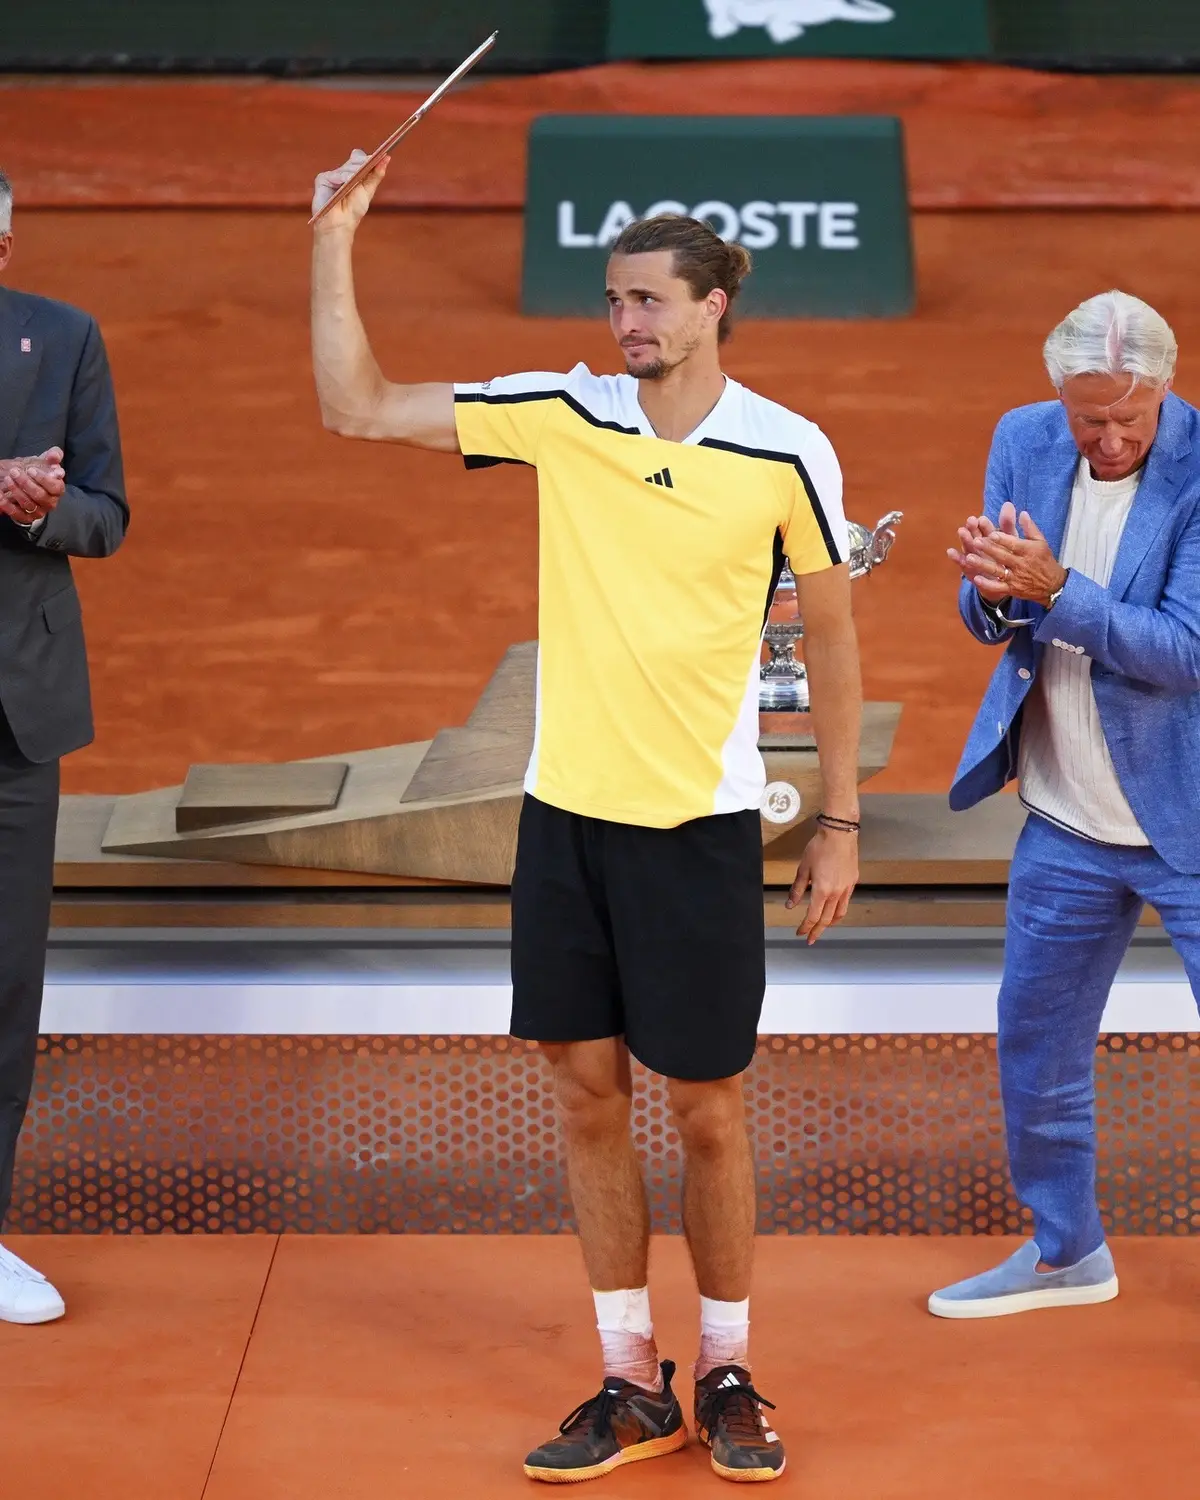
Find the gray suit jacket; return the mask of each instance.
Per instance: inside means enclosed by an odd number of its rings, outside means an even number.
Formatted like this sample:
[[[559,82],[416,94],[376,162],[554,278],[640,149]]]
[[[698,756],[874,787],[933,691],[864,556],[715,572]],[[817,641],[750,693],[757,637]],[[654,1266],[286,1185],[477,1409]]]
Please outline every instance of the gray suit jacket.
[[[67,489],[34,538],[0,514],[0,704],[22,753],[34,763],[47,763],[90,742],[93,728],[81,610],[68,558],[110,556],[122,542],[128,521],[115,399],[105,350],[98,326],[88,314],[57,301],[0,288],[0,458],[28,456],[58,445],[63,450]]]

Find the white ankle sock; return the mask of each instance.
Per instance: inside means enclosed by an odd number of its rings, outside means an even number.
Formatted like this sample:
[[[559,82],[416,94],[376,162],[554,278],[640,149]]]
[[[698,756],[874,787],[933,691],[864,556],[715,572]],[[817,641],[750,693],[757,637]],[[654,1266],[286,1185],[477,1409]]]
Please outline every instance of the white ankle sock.
[[[616,1377],[657,1394],[663,1389],[661,1368],[653,1333],[648,1288],[602,1292],[592,1291],[604,1359],[604,1377]]]
[[[739,1302],[727,1302],[701,1297],[701,1330],[700,1353],[694,1368],[694,1378],[698,1381],[720,1366],[730,1364],[748,1368],[749,1316],[749,1298]]]

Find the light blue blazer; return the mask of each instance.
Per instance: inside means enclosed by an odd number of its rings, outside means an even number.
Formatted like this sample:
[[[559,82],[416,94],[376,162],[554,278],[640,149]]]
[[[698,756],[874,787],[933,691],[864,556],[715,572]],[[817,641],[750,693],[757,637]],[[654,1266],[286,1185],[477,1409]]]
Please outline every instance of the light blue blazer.
[[[1106,589],[1075,570],[1053,610],[1016,600],[1006,614],[1034,616],[1034,626],[1009,631],[992,625],[972,584],[962,583],[959,610],[970,631],[984,643],[1006,645],[969,736],[950,794],[951,808],[962,811],[1001,789],[1016,773],[1022,706],[1048,649],[1080,650],[1092,659],[1092,682],[1101,724],[1121,787],[1153,848],[1178,872],[1200,874],[1200,411],[1169,393]],[[1060,403],[1054,400],[1009,411],[996,427],[985,478],[985,513],[994,522],[1005,499],[1028,511],[1057,555],[1061,548],[1079,456]]]

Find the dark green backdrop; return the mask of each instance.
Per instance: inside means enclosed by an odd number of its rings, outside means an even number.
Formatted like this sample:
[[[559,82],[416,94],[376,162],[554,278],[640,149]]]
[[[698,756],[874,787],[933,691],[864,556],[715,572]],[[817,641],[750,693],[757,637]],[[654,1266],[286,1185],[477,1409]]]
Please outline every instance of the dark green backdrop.
[[[1200,0],[1093,0],[993,0],[993,36],[998,56],[1051,65],[1085,66],[1197,66],[1200,62]]]
[[[899,120],[885,117],[541,116],[530,133],[522,305],[524,312],[555,316],[604,315],[604,272],[612,239],[634,215],[683,211],[709,220],[724,238],[741,240],[756,257],[742,303],[748,315],[760,317],[876,317],[905,315],[913,310],[914,282],[902,136]]]
[[[535,70],[600,62],[606,55],[610,25],[622,56],[663,55],[666,20],[672,13],[685,18],[680,37],[700,36],[700,49],[712,56],[704,0],[0,0],[0,69],[38,68],[439,69],[458,61],[493,29],[501,29],[501,43],[485,67],[504,70]],[[988,0],[993,55],[1003,59],[1079,66],[1195,66],[1200,64],[1200,0]],[[977,14],[982,0],[887,0],[897,18],[887,25],[852,24],[843,20],[810,26],[801,41],[779,45],[761,28],[744,28],[719,48],[721,54],[770,56],[789,51],[831,55],[889,55],[885,37],[894,38],[894,56],[964,56],[986,52],[986,31]]]
[[[268,68],[292,63],[315,68],[345,66],[386,69],[449,69],[498,27],[502,34],[496,50],[483,66],[503,70],[534,70],[602,61],[606,42],[607,0],[370,0],[0,0],[0,68],[21,65]]]

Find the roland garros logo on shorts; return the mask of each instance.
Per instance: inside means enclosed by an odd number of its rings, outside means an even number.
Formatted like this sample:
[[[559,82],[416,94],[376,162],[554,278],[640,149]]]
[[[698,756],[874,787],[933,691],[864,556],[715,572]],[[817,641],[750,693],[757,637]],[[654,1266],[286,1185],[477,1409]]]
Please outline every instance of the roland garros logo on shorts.
[[[792,784],[784,782],[773,782],[766,786],[760,804],[761,815],[770,823],[784,824],[793,821],[800,811],[802,803],[801,795]]]

